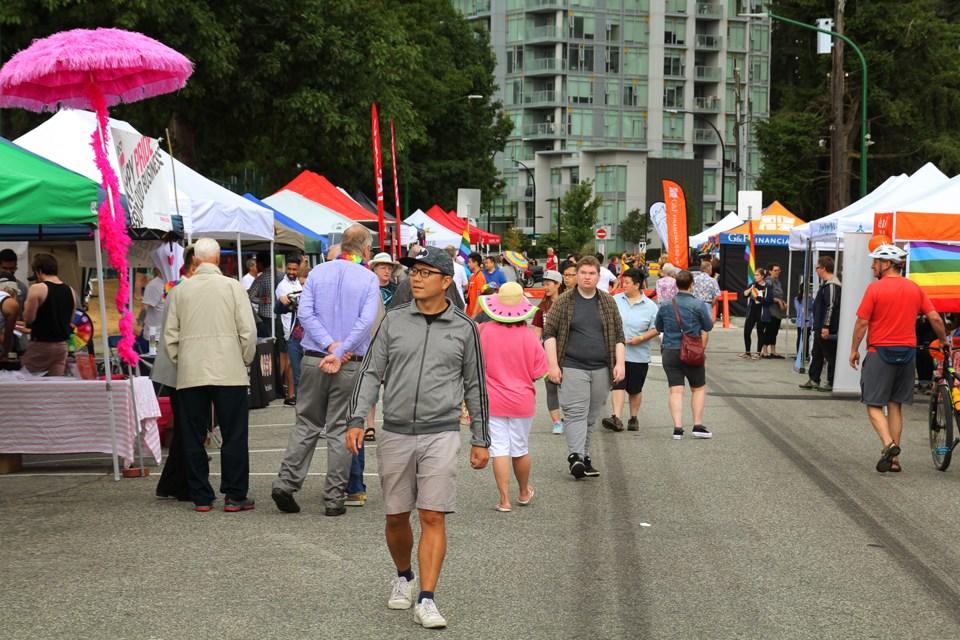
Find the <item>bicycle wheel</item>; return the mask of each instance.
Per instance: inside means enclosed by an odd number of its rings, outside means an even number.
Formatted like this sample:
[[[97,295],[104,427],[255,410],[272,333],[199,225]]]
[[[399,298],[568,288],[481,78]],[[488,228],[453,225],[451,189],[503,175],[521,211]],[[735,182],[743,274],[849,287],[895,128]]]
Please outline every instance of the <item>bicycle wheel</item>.
[[[931,452],[935,466],[938,470],[945,471],[950,464],[952,455],[954,414],[951,397],[950,390],[946,385],[941,383],[936,388],[931,397],[930,404],[929,427]]]

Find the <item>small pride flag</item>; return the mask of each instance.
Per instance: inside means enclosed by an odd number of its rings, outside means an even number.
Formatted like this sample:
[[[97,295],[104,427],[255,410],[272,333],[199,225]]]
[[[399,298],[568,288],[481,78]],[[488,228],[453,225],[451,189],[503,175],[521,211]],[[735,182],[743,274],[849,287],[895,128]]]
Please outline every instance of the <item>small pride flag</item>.
[[[908,277],[919,285],[925,291],[938,312],[960,312],[960,246],[931,242],[909,242]]]
[[[745,251],[744,258],[748,265],[747,282],[752,285],[754,282],[754,274],[756,271],[756,253],[754,241],[753,225],[753,221],[750,221],[748,227],[748,241],[745,246]]]
[[[470,225],[469,220],[466,219],[458,254],[466,261],[471,252],[470,239]]]

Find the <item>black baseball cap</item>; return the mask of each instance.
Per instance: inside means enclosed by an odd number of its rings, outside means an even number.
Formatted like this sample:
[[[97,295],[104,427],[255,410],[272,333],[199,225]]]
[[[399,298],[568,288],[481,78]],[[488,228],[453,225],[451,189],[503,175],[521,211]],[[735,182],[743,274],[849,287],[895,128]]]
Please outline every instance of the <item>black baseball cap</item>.
[[[419,253],[415,256],[402,258],[400,261],[404,266],[410,267],[419,262],[437,268],[443,275],[454,276],[454,264],[452,259],[446,251],[436,247],[428,246],[421,249]]]

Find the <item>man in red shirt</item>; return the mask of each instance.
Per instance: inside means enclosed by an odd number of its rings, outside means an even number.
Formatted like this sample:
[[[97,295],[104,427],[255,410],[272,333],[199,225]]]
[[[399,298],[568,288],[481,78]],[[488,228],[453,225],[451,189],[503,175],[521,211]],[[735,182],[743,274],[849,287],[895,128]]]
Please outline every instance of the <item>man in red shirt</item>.
[[[546,262],[544,267],[545,271],[550,270],[557,271],[558,267],[557,256],[556,256],[552,247],[547,247],[547,255]]]
[[[468,256],[467,265],[471,275],[469,279],[467,297],[467,315],[472,318],[479,309],[477,301],[480,292],[486,284],[486,279],[483,273],[482,267],[483,259],[479,253],[473,252]]]
[[[860,362],[859,346],[866,334],[868,347],[861,371],[861,401],[867,405],[868,416],[883,445],[881,458],[876,467],[878,472],[901,471],[898,459],[903,425],[901,404],[913,404],[913,389],[916,370],[916,340],[915,323],[918,314],[925,314],[942,345],[949,345],[942,320],[924,291],[914,282],[902,276],[901,271],[907,252],[894,245],[882,245],[868,255],[873,258],[872,269],[877,280],[868,286],[858,309],[849,359],[851,367],[857,369]]]

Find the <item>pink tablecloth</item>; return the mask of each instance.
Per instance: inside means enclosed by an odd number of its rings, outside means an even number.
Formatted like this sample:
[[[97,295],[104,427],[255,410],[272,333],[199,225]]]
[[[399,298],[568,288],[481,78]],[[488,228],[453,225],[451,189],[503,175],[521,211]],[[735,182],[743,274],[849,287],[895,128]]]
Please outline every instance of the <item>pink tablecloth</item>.
[[[88,381],[65,378],[40,378],[29,381],[0,381],[0,453],[47,454],[82,453],[89,452],[112,453],[107,394],[104,381]],[[130,381],[114,381],[112,390],[117,432],[117,449],[126,466],[133,465],[135,457],[135,438],[141,437],[145,456],[148,452],[159,463],[162,457],[157,422],[161,412],[149,378],[139,377],[134,379],[138,424],[134,416]]]

